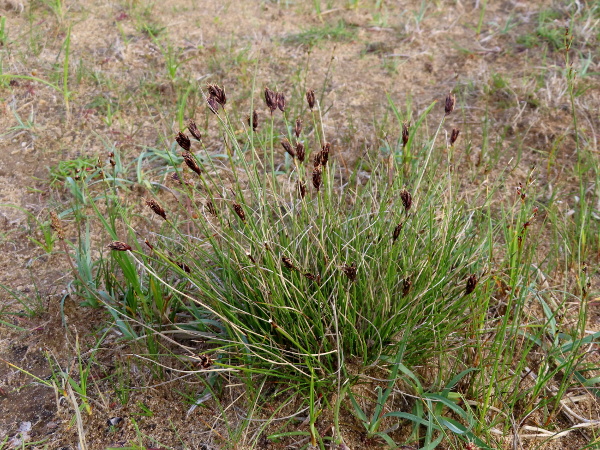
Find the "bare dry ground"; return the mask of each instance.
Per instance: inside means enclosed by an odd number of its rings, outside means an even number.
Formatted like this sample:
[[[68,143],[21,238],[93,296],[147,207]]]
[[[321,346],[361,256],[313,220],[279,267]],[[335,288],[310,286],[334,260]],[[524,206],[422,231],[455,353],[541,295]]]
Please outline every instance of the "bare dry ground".
[[[350,166],[363,151],[375,151],[388,139],[396,139],[399,133],[387,98],[418,111],[452,91],[457,93],[458,109],[448,126],[461,128],[457,169],[480,174],[478,183],[503,173],[508,196],[535,166],[540,198],[552,196],[560,184],[565,212],[574,207],[577,184],[573,171],[576,160],[571,116],[565,76],[564,27],[571,24],[574,37],[572,56],[582,91],[575,103],[580,126],[598,153],[600,93],[598,50],[599,3],[589,20],[573,19],[584,2],[536,1],[393,1],[323,2],[320,18],[312,2],[173,0],[163,2],[127,1],[3,0],[0,5],[5,24],[0,68],[5,76],[0,80],[0,283],[15,294],[0,290],[0,357],[13,365],[0,365],[0,447],[15,435],[23,422],[32,422],[31,441],[46,440],[38,448],[77,448],[79,436],[72,405],[16,367],[45,380],[51,373],[48,357],[67,367],[73,364],[78,344],[85,353],[104,332],[109,318],[101,311],[79,306],[79,300],[68,295],[72,274],[59,248],[49,253],[33,240],[44,242],[40,223],[48,223],[48,211],[64,209],[70,195],[63,183],[65,176],[77,176],[75,168],[107,161],[109,147],[114,146],[133,174],[142,149],[169,146],[180,126],[176,117],[178,104],[187,91],[189,95],[183,118],[194,116],[210,135],[209,117],[200,92],[208,81],[225,86],[231,102],[249,108],[248,96],[255,78],[258,92],[269,85],[298,100],[308,86],[322,93],[325,133],[335,146],[337,157]],[[92,375],[91,414],[82,414],[89,449],[129,445],[156,447],[155,441],[176,448],[220,448],[228,445],[218,431],[210,431],[216,411],[209,407],[188,416],[189,401],[200,389],[183,381],[164,384],[148,375],[148,366],[132,357],[130,399],[125,407],[109,389],[119,380],[112,371],[129,350],[103,342],[111,350],[99,358]],[[593,435],[588,430],[542,445],[546,448],[581,449]],[[380,448],[382,443],[363,441],[357,424],[349,416],[348,429],[356,448]],[[598,405],[588,404],[586,414],[598,420]],[[108,427],[107,420],[116,417],[128,418],[117,427]],[[590,330],[600,329],[597,310],[590,319]],[[143,197],[144,187],[137,186],[124,195]],[[255,96],[262,118],[268,115],[261,98]],[[536,442],[524,440],[521,448],[538,448]],[[153,165],[145,163],[141,168],[152,176]],[[284,448],[261,440],[263,448]],[[65,53],[69,59],[65,94]],[[219,152],[218,136],[214,136],[213,151]],[[506,448],[513,448],[512,437],[506,437]],[[475,181],[466,177],[465,190]]]

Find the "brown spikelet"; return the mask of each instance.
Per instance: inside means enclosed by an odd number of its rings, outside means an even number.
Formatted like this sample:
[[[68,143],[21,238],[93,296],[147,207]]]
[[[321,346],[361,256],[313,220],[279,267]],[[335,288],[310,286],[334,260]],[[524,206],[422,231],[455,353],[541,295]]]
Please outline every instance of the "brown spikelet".
[[[201,174],[201,170],[194,157],[193,156],[190,152],[183,152],[182,155],[184,161],[189,168],[197,174],[199,175]]]
[[[302,142],[297,142],[295,152],[296,153],[296,157],[300,162],[304,162],[305,158],[305,148]]]
[[[235,202],[233,202],[233,205],[232,205],[235,212],[242,221],[243,222],[247,221],[246,220],[245,212],[244,211],[241,205]]]
[[[445,103],[445,114],[448,115],[452,113],[454,109],[455,105],[455,101],[456,99],[454,94],[450,93],[449,93],[446,98]]]
[[[148,246],[151,251],[154,250],[154,247],[147,238],[146,238],[144,242],[146,246]]]
[[[169,258],[170,262],[171,262],[187,273],[190,273],[191,271],[190,267],[186,264],[181,262],[176,261],[173,259]]]
[[[394,228],[392,237],[394,243],[398,238],[399,236],[403,226],[403,223],[401,222]]]
[[[216,217],[217,215],[217,211],[212,201],[210,200],[209,199],[205,205],[206,208],[210,214]]]
[[[320,284],[321,280],[321,279],[320,275],[315,275],[309,272],[308,272],[304,274],[304,277],[319,284]]]
[[[285,111],[286,103],[285,95],[283,93],[279,92],[276,93],[276,98],[277,106],[281,112],[284,112]]]
[[[207,369],[211,367],[213,363],[213,361],[208,355],[204,354],[200,354],[199,356],[198,354],[198,359],[197,366],[202,369]]]
[[[208,92],[210,97],[214,98],[217,103],[224,107],[226,103],[226,95],[224,89],[215,84],[208,84],[207,87]]]
[[[164,209],[153,199],[150,199],[146,200],[146,205],[156,214],[160,216],[165,220],[167,220],[166,213]]]
[[[409,276],[408,276],[402,280],[402,296],[404,297],[408,295],[412,286],[412,282]]]
[[[410,125],[406,122],[404,122],[402,126],[402,139],[403,147],[406,147],[407,144],[409,139],[409,129]]]
[[[521,199],[523,202],[527,196],[527,195],[524,188],[522,183],[520,181],[519,184],[517,188],[516,187],[517,194]]]
[[[183,133],[182,132],[178,132],[177,136],[175,138],[176,141],[183,150],[188,151],[190,150],[191,146],[191,142],[189,138]]]
[[[322,147],[322,149],[320,159],[321,165],[325,166],[328,162],[330,153],[331,145],[330,143],[325,143]]]
[[[256,260],[255,259],[252,255],[251,252],[247,251],[246,250],[246,255],[252,263],[256,264]]]
[[[471,274],[468,278],[465,290],[465,295],[469,295],[470,294],[474,291],[476,286],[478,282],[477,276],[475,274]]]
[[[55,211],[51,211],[50,213],[51,225],[52,228],[56,233],[59,240],[64,240],[65,238],[65,232],[61,221],[58,215]]]
[[[460,130],[453,128],[455,129],[452,129],[450,140],[450,146],[453,146],[459,136]]]
[[[298,139],[302,131],[302,121],[299,117],[298,119],[297,117],[295,125],[294,132]]]
[[[321,160],[322,152],[317,152],[314,157],[313,160],[313,164],[315,169],[321,165]]]
[[[218,103],[215,97],[210,96],[210,97],[207,98],[207,103],[209,107],[209,108],[214,114],[218,114]]]
[[[287,139],[285,139],[281,141],[281,144],[284,149],[288,154],[294,158],[296,156],[295,152],[290,143]]]
[[[107,245],[107,248],[117,251],[128,251],[132,250],[131,246],[123,242],[118,241],[114,241]]]
[[[282,262],[287,269],[292,270],[297,270],[297,269],[290,258],[284,257],[282,257]]]
[[[319,191],[321,186],[322,180],[322,170],[320,165],[319,165],[314,168],[312,175],[312,181],[313,185],[317,192],[318,191]]]
[[[306,194],[306,183],[299,180],[297,182],[297,189],[299,194],[301,198],[304,198]]]
[[[271,113],[272,114],[277,108],[278,107],[277,102],[276,93],[271,90],[267,87],[264,92],[265,100],[265,102]]]
[[[410,210],[410,209],[412,205],[412,197],[410,193],[410,192],[403,188],[400,192],[400,197],[404,207],[406,211]]]
[[[116,163],[114,159],[112,157],[111,159],[110,157],[109,162],[112,167],[115,167],[116,165]]]
[[[309,107],[309,109],[313,109],[315,105],[315,94],[314,90],[310,89],[311,90],[307,90],[306,95],[307,102]]]
[[[176,183],[178,183],[182,185],[186,184],[189,186],[193,184],[191,181],[188,181],[182,177],[181,178],[177,172],[173,172],[171,175],[171,179]]]
[[[258,114],[256,110],[254,110],[251,116],[248,117],[248,126],[251,126],[254,132],[255,130],[256,132],[258,125]]]
[[[342,270],[351,282],[355,282],[357,275],[357,270],[356,263],[352,263],[352,265],[349,265],[345,264],[342,266]]]
[[[201,139],[201,135],[194,120],[190,119],[188,123],[188,130],[193,137],[198,141],[202,140]]]

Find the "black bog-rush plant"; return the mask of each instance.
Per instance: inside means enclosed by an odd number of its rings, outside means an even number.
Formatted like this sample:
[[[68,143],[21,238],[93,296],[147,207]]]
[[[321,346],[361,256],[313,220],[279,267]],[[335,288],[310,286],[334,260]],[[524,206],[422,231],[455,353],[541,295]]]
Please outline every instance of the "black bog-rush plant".
[[[114,242],[109,247],[114,261],[101,265],[106,271],[105,302],[129,335],[149,334],[148,330],[183,330],[200,332],[212,346],[213,367],[233,368],[297,381],[314,392],[331,390],[335,379],[353,379],[348,362],[355,368],[394,360],[402,348],[402,363],[408,367],[472,341],[475,331],[467,325],[472,317],[481,316],[474,292],[485,269],[485,258],[489,253],[489,235],[477,230],[477,211],[452,196],[457,178],[437,155],[436,138],[454,107],[454,97],[450,95],[439,112],[440,124],[434,136],[419,127],[436,104],[429,106],[411,127],[400,131],[399,145],[390,159],[369,154],[352,169],[341,169],[336,156],[341,151],[324,139],[319,107],[311,90],[306,94],[309,110],[291,124],[282,115],[282,136],[276,136],[277,109],[285,110],[285,95],[267,89],[263,92],[271,124],[262,125],[253,109],[250,122],[231,123],[223,88],[208,86],[207,103],[222,136],[228,160],[221,164],[207,152],[193,120],[187,130],[197,139],[193,142],[181,131],[176,138],[184,161],[172,159],[167,195],[145,199],[149,231],[134,227],[126,215],[119,213],[129,232],[124,235],[118,221],[102,220]],[[244,137],[240,139],[239,126],[246,127]],[[407,164],[403,152],[413,155]]]

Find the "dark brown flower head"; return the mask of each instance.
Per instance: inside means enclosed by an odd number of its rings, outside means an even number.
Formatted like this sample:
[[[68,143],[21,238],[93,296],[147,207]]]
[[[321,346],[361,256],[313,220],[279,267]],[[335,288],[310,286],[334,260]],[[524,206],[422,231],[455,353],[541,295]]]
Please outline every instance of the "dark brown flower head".
[[[284,149],[290,156],[294,157],[296,156],[295,152],[290,143],[287,139],[283,139],[285,140],[281,141],[281,144]]]
[[[224,89],[215,84],[210,84],[206,86],[210,97],[213,97],[216,101],[219,104],[224,107],[226,103],[226,95]]]
[[[264,92],[266,104],[272,114],[277,108],[278,107],[277,102],[276,93],[271,90],[267,87]]]
[[[179,173],[174,172],[171,176],[171,179],[175,182],[181,185],[186,185],[190,186],[194,184],[191,181],[187,180],[183,177],[178,174]]]
[[[246,251],[246,255],[252,263],[256,264],[256,260],[255,259],[252,255],[250,251]]]
[[[450,145],[453,146],[459,136],[460,130],[453,128],[455,129],[452,129],[450,140]]]
[[[315,275],[309,272],[308,272],[304,274],[304,277],[319,284],[320,284],[321,280],[321,276],[319,275]]]
[[[303,143],[298,141],[296,145],[296,151],[295,149],[297,159],[301,162],[304,162],[305,158],[305,148],[303,144]]]
[[[406,122],[404,122],[402,126],[402,139],[403,147],[406,147],[407,144],[409,139],[409,129],[410,125]]]
[[[210,214],[216,217],[217,215],[217,211],[212,201],[210,200],[209,199],[205,205],[206,208]]]
[[[118,241],[114,241],[107,245],[107,248],[117,251],[128,251],[132,250],[131,246],[123,242]]]
[[[445,103],[445,114],[448,115],[452,113],[454,109],[455,105],[455,95],[451,93],[449,93],[446,98]]]
[[[407,296],[409,293],[412,286],[412,282],[409,276],[408,276],[402,280],[402,296]]]
[[[233,205],[232,205],[235,212],[242,221],[243,222],[247,221],[246,220],[245,212],[240,204],[234,202]]]
[[[313,185],[317,192],[318,191],[319,191],[321,186],[322,180],[322,170],[320,165],[317,165],[314,169],[312,175],[312,181]]]
[[[190,151],[191,146],[191,142],[189,138],[183,133],[182,132],[178,132],[177,136],[175,138],[176,141],[182,149],[186,151]]]
[[[401,222],[394,228],[392,237],[394,243],[398,238],[399,236],[403,226],[403,223]]]
[[[188,123],[188,129],[191,134],[197,141],[201,141],[201,135],[194,120],[190,119]]]
[[[322,154],[321,152],[317,152],[314,157],[313,160],[313,164],[315,169],[321,165],[321,158]]]
[[[187,264],[170,259],[173,264],[174,264],[187,273],[190,273],[191,271],[190,267]]]
[[[330,153],[331,145],[330,143],[325,143],[322,147],[321,155],[320,159],[321,165],[325,166],[328,162]]]
[[[282,257],[282,262],[287,269],[292,270],[297,270],[297,269],[290,258],[284,257]]]
[[[286,103],[285,95],[283,93],[279,92],[277,92],[276,95],[277,106],[281,112],[284,112],[285,111]]]
[[[202,369],[207,369],[211,367],[213,363],[212,359],[207,355],[205,354],[200,354],[202,355],[198,355],[198,359],[197,366]]]
[[[64,240],[65,238],[65,232],[61,221],[58,215],[55,211],[51,211],[50,213],[51,225],[52,228],[56,233],[59,240]]]
[[[522,183],[520,181],[519,184],[517,188],[516,187],[517,194],[521,199],[523,202],[527,196],[527,195],[524,188]]]
[[[189,168],[197,174],[199,175],[201,174],[201,170],[194,157],[191,153],[187,151],[182,153],[182,158],[183,156],[184,161]]]
[[[306,183],[299,180],[297,182],[297,186],[298,192],[301,198],[304,198],[306,194]]]
[[[470,294],[474,291],[476,286],[478,282],[478,278],[475,274],[471,274],[468,278],[465,290],[465,295],[469,295]]]
[[[299,117],[298,119],[297,117],[295,125],[294,132],[298,139],[302,131],[302,121]]]
[[[116,163],[114,159],[112,157],[111,159],[110,157],[109,162],[112,167],[115,167],[116,165]]]
[[[183,184],[182,178],[181,178],[177,172],[173,172],[171,175],[171,179],[175,182],[179,184]]]
[[[406,211],[410,210],[410,209],[412,205],[412,197],[410,193],[410,192],[403,188],[400,192],[400,197],[404,207]]]
[[[309,108],[310,109],[312,110],[315,106],[315,94],[314,90],[311,89],[306,91],[306,97]]]
[[[210,96],[207,100],[207,105],[208,103],[209,108],[214,114],[218,114],[218,103],[215,97]]]
[[[251,126],[254,132],[255,130],[256,132],[258,125],[258,114],[256,110],[254,110],[251,116],[248,117],[248,126]]]
[[[153,199],[150,199],[146,200],[146,205],[156,214],[160,216],[165,220],[167,220],[166,213],[164,209]]]
[[[352,265],[349,265],[345,264],[342,266],[342,270],[351,282],[355,282],[357,274],[357,270],[356,263],[352,263]]]

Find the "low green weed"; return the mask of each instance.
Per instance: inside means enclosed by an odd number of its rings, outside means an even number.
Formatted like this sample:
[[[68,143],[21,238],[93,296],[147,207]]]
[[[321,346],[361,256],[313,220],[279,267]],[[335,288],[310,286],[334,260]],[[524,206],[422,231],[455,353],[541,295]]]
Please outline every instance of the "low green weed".
[[[287,44],[300,45],[304,45],[310,47],[316,45],[323,41],[346,41],[354,39],[356,36],[356,32],[355,28],[345,22],[346,21],[341,20],[336,23],[326,23],[317,27],[312,27],[299,33],[287,35],[283,38],[283,42]]]

